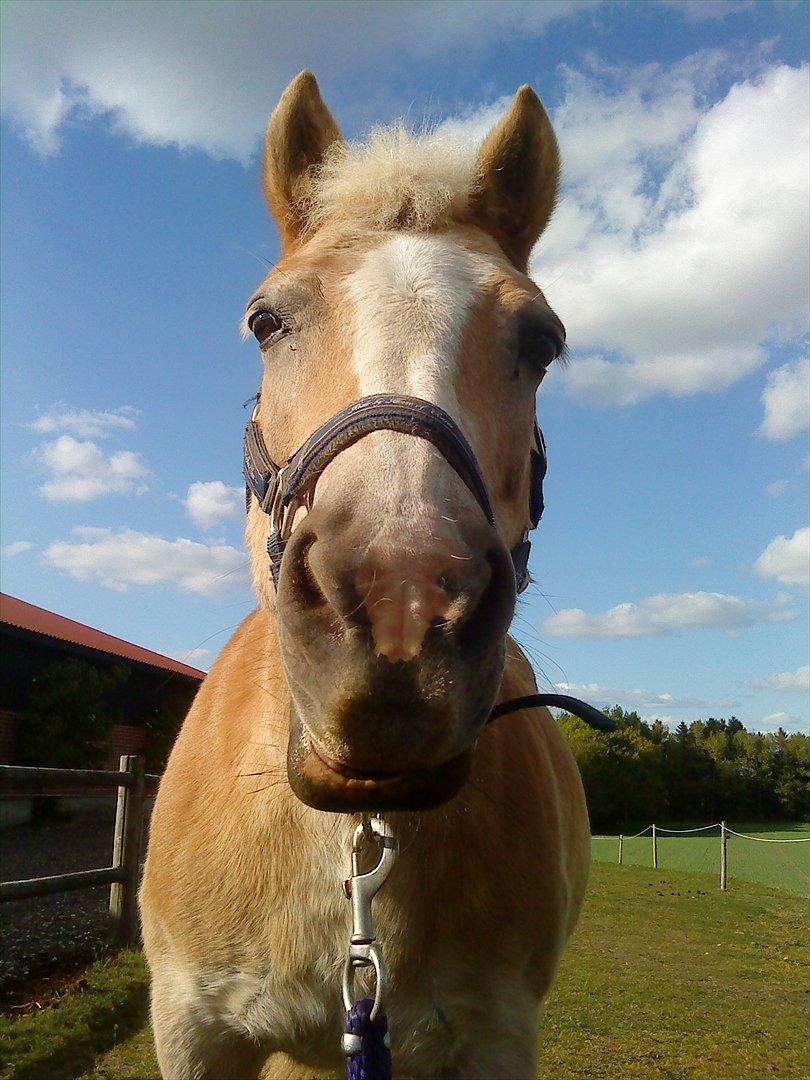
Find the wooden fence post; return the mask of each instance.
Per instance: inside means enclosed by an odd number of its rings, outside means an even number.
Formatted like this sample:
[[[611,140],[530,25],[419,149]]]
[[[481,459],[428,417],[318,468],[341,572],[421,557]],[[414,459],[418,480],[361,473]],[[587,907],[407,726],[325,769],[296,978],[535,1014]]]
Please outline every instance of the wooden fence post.
[[[658,868],[657,832],[655,823],[652,827],[652,864],[654,869]]]
[[[619,835],[618,858],[618,864],[622,866],[623,860],[623,842],[624,838],[623,835]]]
[[[726,891],[728,886],[728,870],[727,851],[728,835],[726,827],[726,821],[721,821],[721,832],[720,887],[722,891]]]
[[[137,894],[140,872],[144,798],[144,758],[136,755],[121,755],[119,771],[130,773],[132,786],[118,788],[118,796],[115,827],[112,866],[123,871],[123,881],[112,884],[110,894],[110,912],[117,925],[117,933],[120,939],[129,943],[137,942],[139,935],[139,920],[137,904]]]

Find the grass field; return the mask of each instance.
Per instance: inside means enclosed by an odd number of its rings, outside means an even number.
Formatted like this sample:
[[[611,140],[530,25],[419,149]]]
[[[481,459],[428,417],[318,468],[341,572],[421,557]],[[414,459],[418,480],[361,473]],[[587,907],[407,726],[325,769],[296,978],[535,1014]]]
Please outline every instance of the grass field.
[[[777,844],[747,840],[731,835],[728,840],[728,865],[729,881],[741,880],[755,882],[806,896],[810,893],[810,844]],[[719,881],[720,855],[720,828],[683,837],[658,834],[658,868],[716,875]],[[756,823],[741,824],[729,823],[735,831],[770,839],[795,839],[810,836],[810,823],[767,825]],[[623,864],[652,867],[651,837],[648,832],[645,836],[623,841]],[[618,837],[595,837],[592,842],[592,857],[596,861],[616,864],[618,856]]]
[[[774,1076],[784,1080],[806,1080],[810,1065],[805,1037],[810,959],[805,902],[799,897],[741,881],[721,895],[712,876],[594,864],[585,912],[567,951],[546,1009],[539,1078],[663,1078],[667,1080]],[[77,989],[67,994],[57,1006],[15,1019],[0,1018],[0,1061],[9,1063],[0,1075],[5,1080],[154,1080],[156,1071],[147,1020],[147,978],[141,955],[126,951],[90,968]]]

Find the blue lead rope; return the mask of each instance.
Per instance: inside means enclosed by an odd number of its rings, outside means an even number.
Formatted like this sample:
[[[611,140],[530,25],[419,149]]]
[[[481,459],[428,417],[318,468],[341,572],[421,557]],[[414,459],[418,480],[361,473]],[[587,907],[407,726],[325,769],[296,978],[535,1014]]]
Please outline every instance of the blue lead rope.
[[[351,1009],[347,1014],[347,1032],[357,1036],[360,1041],[360,1050],[347,1056],[347,1080],[392,1080],[392,1060],[387,1038],[388,1026],[385,1014],[381,1013],[372,1021],[371,1012],[374,1002],[368,997],[355,1002]]]

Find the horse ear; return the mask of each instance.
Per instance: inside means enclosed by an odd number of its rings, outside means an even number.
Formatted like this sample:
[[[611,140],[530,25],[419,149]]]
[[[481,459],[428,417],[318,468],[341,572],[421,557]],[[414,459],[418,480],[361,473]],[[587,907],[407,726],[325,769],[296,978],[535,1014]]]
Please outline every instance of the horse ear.
[[[479,152],[470,204],[473,221],[496,238],[518,270],[525,271],[531,249],[549,221],[558,193],[560,160],[556,138],[544,106],[530,86],[524,85],[518,91],[507,113],[488,136]]]
[[[270,119],[265,136],[262,179],[264,194],[271,213],[279,229],[283,250],[296,243],[304,228],[312,167],[320,163],[327,149],[342,137],[334,119],[322,100],[316,79],[312,73],[306,70],[295,77],[284,92]]]

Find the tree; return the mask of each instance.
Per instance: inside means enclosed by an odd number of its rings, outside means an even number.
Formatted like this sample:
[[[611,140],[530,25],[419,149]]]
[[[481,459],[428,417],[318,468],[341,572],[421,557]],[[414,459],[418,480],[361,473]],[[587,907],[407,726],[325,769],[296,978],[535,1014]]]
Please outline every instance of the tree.
[[[93,665],[79,659],[67,659],[49,664],[34,677],[19,732],[19,750],[22,764],[50,767],[72,768],[89,767],[102,764],[106,754],[106,737],[119,716],[113,691],[127,679],[126,669],[118,666],[104,673]]]

